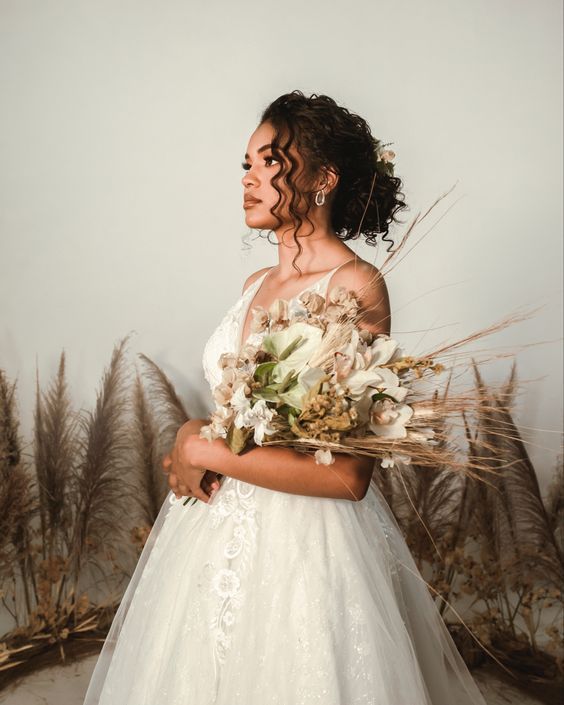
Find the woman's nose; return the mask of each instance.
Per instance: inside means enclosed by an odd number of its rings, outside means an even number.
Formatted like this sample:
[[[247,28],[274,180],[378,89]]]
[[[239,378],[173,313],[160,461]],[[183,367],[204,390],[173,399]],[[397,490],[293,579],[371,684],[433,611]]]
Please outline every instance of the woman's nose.
[[[251,173],[252,171],[252,167],[245,172],[245,173],[242,178],[242,183],[245,187],[250,186],[257,183],[256,177],[254,173],[255,172]]]

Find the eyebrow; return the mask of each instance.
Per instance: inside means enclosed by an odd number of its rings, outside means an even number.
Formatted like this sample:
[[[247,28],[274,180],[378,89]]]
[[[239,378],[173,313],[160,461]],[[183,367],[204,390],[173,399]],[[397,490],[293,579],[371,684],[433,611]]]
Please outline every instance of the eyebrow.
[[[272,144],[273,143],[269,143],[264,145],[259,148],[258,147],[257,153],[260,153],[266,150],[267,149],[271,148]],[[249,158],[249,154],[247,153],[245,153],[244,158],[247,159]]]

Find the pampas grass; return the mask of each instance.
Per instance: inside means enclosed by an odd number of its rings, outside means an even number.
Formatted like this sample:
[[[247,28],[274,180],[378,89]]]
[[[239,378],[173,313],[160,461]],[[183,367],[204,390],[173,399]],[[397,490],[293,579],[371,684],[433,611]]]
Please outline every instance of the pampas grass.
[[[485,461],[497,469],[482,482],[475,482],[466,474],[455,474],[439,467],[434,473],[425,467],[404,465],[376,474],[373,479],[385,496],[398,521],[421,572],[430,572],[429,584],[441,597],[438,607],[444,617],[448,616],[448,600],[457,599],[471,601],[465,609],[466,624],[500,663],[521,679],[535,680],[538,684],[557,683],[564,688],[564,643],[562,591],[564,572],[561,543],[563,506],[562,465],[558,467],[545,504],[541,497],[536,474],[511,413],[517,380],[515,363],[507,380],[495,393],[486,383],[475,366],[475,383],[483,397],[490,399],[473,420],[464,417],[469,459],[474,468]],[[484,662],[485,655],[468,637],[460,625],[447,623],[460,650],[469,666]]]
[[[169,451],[179,427],[189,418],[170,380],[156,364],[144,355],[140,355],[144,377],[136,370],[131,384],[125,338],[115,347],[97,393],[93,410],[73,410],[66,382],[66,357],[62,353],[55,377],[43,393],[37,378],[32,456],[26,456],[20,436],[14,384],[10,385],[0,369],[0,600],[14,621],[15,628],[0,639],[0,687],[30,669],[97,650],[118,606],[122,582],[131,572],[169,488],[161,467],[162,454]]]
[[[13,614],[17,627],[2,638],[0,646],[0,686],[29,669],[98,650],[118,603],[115,587],[126,574],[123,553],[138,556],[167,490],[159,464],[188,415],[170,380],[154,362],[141,354],[142,375],[138,370],[128,386],[124,341],[116,347],[100,387],[93,412],[72,411],[65,382],[65,359],[62,355],[56,377],[43,395],[38,388],[35,414],[34,449],[35,473],[25,457],[18,431],[15,389],[0,372],[0,525],[0,573],[3,605]],[[490,463],[497,472],[485,474],[485,481],[475,482],[468,473],[452,473],[449,467],[406,465],[373,473],[373,479],[393,510],[421,572],[431,571],[429,586],[441,597],[438,606],[468,665],[477,665],[486,657],[459,624],[447,622],[451,600],[471,600],[465,610],[466,624],[500,663],[541,680],[540,669],[555,680],[563,673],[562,632],[556,624],[560,595],[556,587],[562,568],[561,534],[562,490],[555,481],[544,506],[533,468],[510,412],[516,385],[515,365],[507,381],[494,390],[475,369],[475,384],[484,403],[474,417],[461,414],[467,447],[465,459],[471,467]],[[438,424],[440,442],[447,450],[457,427],[453,417]],[[92,598],[90,588],[100,584],[114,587],[105,597]],[[435,393],[436,404],[448,404],[450,377],[440,397]],[[540,637],[540,616],[557,611]]]

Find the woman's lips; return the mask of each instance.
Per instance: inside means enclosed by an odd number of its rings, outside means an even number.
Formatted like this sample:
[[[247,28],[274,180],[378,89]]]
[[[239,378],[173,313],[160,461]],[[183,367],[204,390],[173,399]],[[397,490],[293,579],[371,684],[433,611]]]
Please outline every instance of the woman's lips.
[[[248,208],[253,206],[256,205],[261,202],[260,200],[248,199],[250,200],[245,200],[243,206],[244,208]]]

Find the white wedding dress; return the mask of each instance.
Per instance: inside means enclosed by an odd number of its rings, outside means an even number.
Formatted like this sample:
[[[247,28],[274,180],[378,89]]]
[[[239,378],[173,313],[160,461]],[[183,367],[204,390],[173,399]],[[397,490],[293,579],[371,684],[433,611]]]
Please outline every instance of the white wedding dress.
[[[199,501],[189,506],[168,493],[116,615],[91,679],[83,705],[487,705],[462,659],[415,564],[392,513],[374,481],[362,501],[304,496],[275,491],[226,477],[211,504]],[[265,275],[258,278],[232,306],[205,345],[203,371],[211,389],[220,382],[219,355],[238,348],[243,320]],[[334,268],[308,289],[325,295]],[[302,306],[295,297],[290,305]],[[383,471],[377,463],[373,472]]]

